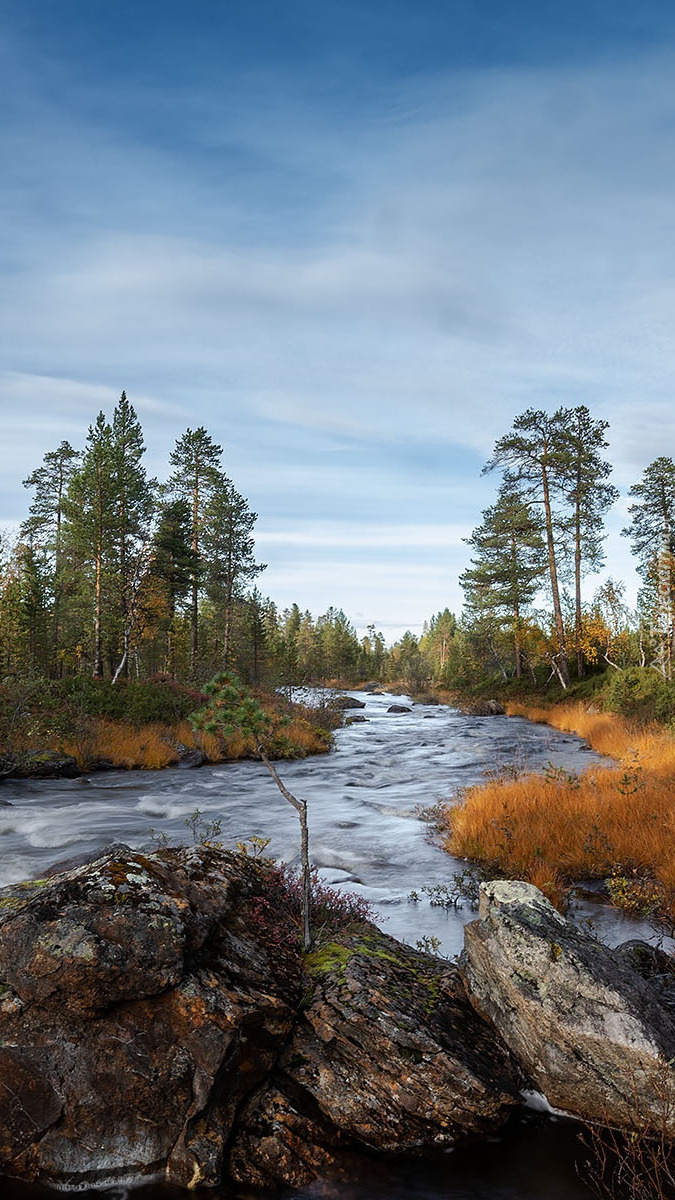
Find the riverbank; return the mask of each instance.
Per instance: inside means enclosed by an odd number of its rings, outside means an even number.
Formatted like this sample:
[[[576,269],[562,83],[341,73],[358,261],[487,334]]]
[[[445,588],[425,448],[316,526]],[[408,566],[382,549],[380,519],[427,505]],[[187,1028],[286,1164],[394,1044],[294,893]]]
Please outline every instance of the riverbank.
[[[253,756],[251,742],[237,733],[225,736],[194,729],[188,716],[206,702],[207,696],[167,678],[152,681],[123,681],[113,686],[109,681],[71,680],[58,682],[36,681],[6,681],[0,693],[0,778],[66,777],[103,770],[155,770],[173,766],[195,766],[243,760]],[[332,731],[342,723],[342,711],[327,704],[317,708],[289,702],[278,695],[259,694],[259,700],[283,729],[283,740],[271,750],[270,758],[301,758],[330,751]]]
[[[463,792],[461,804],[444,807],[444,848],[454,856],[471,859],[499,875],[534,882],[557,906],[563,906],[570,887],[582,880],[602,881],[611,902],[627,912],[652,919],[671,933],[675,923],[675,738],[667,728],[641,725],[615,713],[602,712],[584,703],[548,705],[506,700],[506,713],[582,736],[594,750],[615,760],[617,765],[597,766],[576,774],[552,768],[541,775],[513,768]]]

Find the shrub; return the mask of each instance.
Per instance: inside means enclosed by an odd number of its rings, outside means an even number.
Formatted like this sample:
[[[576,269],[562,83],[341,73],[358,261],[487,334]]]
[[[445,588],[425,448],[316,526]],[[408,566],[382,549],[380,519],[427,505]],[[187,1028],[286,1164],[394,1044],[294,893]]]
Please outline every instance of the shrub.
[[[632,667],[620,672],[615,672],[606,680],[602,695],[603,705],[608,710],[644,723],[652,722],[669,723],[675,718],[675,683],[665,680],[661,674],[652,668]]]

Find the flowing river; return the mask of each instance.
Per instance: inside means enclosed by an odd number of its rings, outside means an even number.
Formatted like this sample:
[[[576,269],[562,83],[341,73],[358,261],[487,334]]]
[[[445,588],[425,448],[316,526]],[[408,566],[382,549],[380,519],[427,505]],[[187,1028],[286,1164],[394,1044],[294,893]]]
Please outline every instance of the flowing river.
[[[436,938],[439,952],[449,957],[461,951],[464,923],[475,916],[468,906],[449,910],[431,905],[422,887],[450,882],[463,865],[446,855],[433,840],[418,811],[509,764],[545,771],[548,764],[576,772],[599,760],[578,738],[519,718],[472,718],[444,706],[413,705],[404,697],[358,693],[367,706],[358,712],[367,719],[338,730],[333,753],[279,766],[285,785],[309,801],[310,855],[324,881],[364,896],[372,904],[375,920],[390,934],[413,945],[423,938]],[[298,863],[298,819],[260,763],[246,762],[193,769],[168,769],[161,772],[110,772],[74,780],[4,781],[0,795],[0,886],[42,874],[49,865],[122,841],[137,849],[164,837],[183,843],[192,836],[186,822],[199,810],[198,826],[203,830],[216,820],[222,824],[219,838],[227,847],[255,836],[270,839],[265,853],[290,863]],[[366,1167],[360,1180],[323,1183],[285,1195],[300,1200],[524,1200],[586,1200],[591,1195],[574,1171],[575,1125],[531,1113],[500,1138],[451,1154],[441,1163]],[[576,918],[595,922],[598,934],[611,944],[650,932],[613,910],[587,903],[576,908]],[[182,1200],[192,1193],[151,1186],[132,1193],[139,1200]],[[1,1182],[5,1200],[27,1200],[44,1196],[43,1190]],[[217,1200],[249,1200],[250,1192],[225,1189]],[[117,1187],[90,1195],[124,1200],[127,1190]],[[411,713],[389,714],[390,704],[411,704]]]

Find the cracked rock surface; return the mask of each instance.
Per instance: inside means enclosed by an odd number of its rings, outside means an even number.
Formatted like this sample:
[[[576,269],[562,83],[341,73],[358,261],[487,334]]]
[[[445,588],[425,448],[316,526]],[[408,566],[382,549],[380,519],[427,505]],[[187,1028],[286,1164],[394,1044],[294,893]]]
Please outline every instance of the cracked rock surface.
[[[154,1176],[183,1184],[216,1183],[221,1180],[223,1153],[239,1104],[269,1071],[289,1033],[300,994],[301,972],[298,957],[275,962],[263,935],[250,916],[250,907],[262,888],[262,870],[245,858],[203,847],[144,855],[117,846],[112,854],[48,880],[4,890],[0,902],[0,1162],[8,1175],[69,1185]]]
[[[675,1107],[665,1113],[664,1091],[675,1097],[675,1023],[660,986],[624,954],[610,949],[560,915],[535,887],[523,882],[499,881],[481,885],[479,919],[467,926],[461,966],[476,1009],[495,1025],[534,1086],[546,1096],[551,1105],[591,1121],[628,1126],[639,1123],[661,1130],[665,1116],[675,1136]]]

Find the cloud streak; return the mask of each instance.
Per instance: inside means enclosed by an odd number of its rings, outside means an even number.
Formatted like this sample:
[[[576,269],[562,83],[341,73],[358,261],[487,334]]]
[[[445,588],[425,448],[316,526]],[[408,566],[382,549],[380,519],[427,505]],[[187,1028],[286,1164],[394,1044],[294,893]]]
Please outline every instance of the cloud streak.
[[[0,299],[5,520],[26,503],[19,481],[63,435],[80,442],[100,406],[110,412],[123,386],[143,419],[157,474],[185,425],[205,424],[227,450],[227,468],[261,514],[261,547],[283,604],[295,599],[313,608],[360,603],[340,563],[331,572],[330,553],[351,547],[374,552],[356,560],[362,595],[379,596],[392,550],[415,558],[417,600],[404,601],[418,625],[445,593],[455,608],[460,601],[456,580],[469,555],[460,540],[478,521],[496,483],[478,478],[494,442],[523,408],[583,404],[608,421],[618,485],[628,488],[672,436],[675,120],[671,51],[545,67],[437,70],[415,80],[387,77],[360,110],[331,102],[312,106],[278,65],[240,73],[241,102],[233,105],[211,80],[173,99],[166,79],[152,96],[139,91],[106,108],[104,87],[76,82],[62,63],[51,64],[44,86],[18,67],[10,44],[3,65],[18,98],[15,128],[0,133],[0,152],[12,168],[0,193],[6,216],[0,246],[7,282]],[[390,607],[376,599],[384,620],[394,622],[402,584],[389,573]],[[294,547],[317,555],[287,571]],[[57,78],[61,100],[47,93]],[[176,119],[174,138],[163,132]]]

